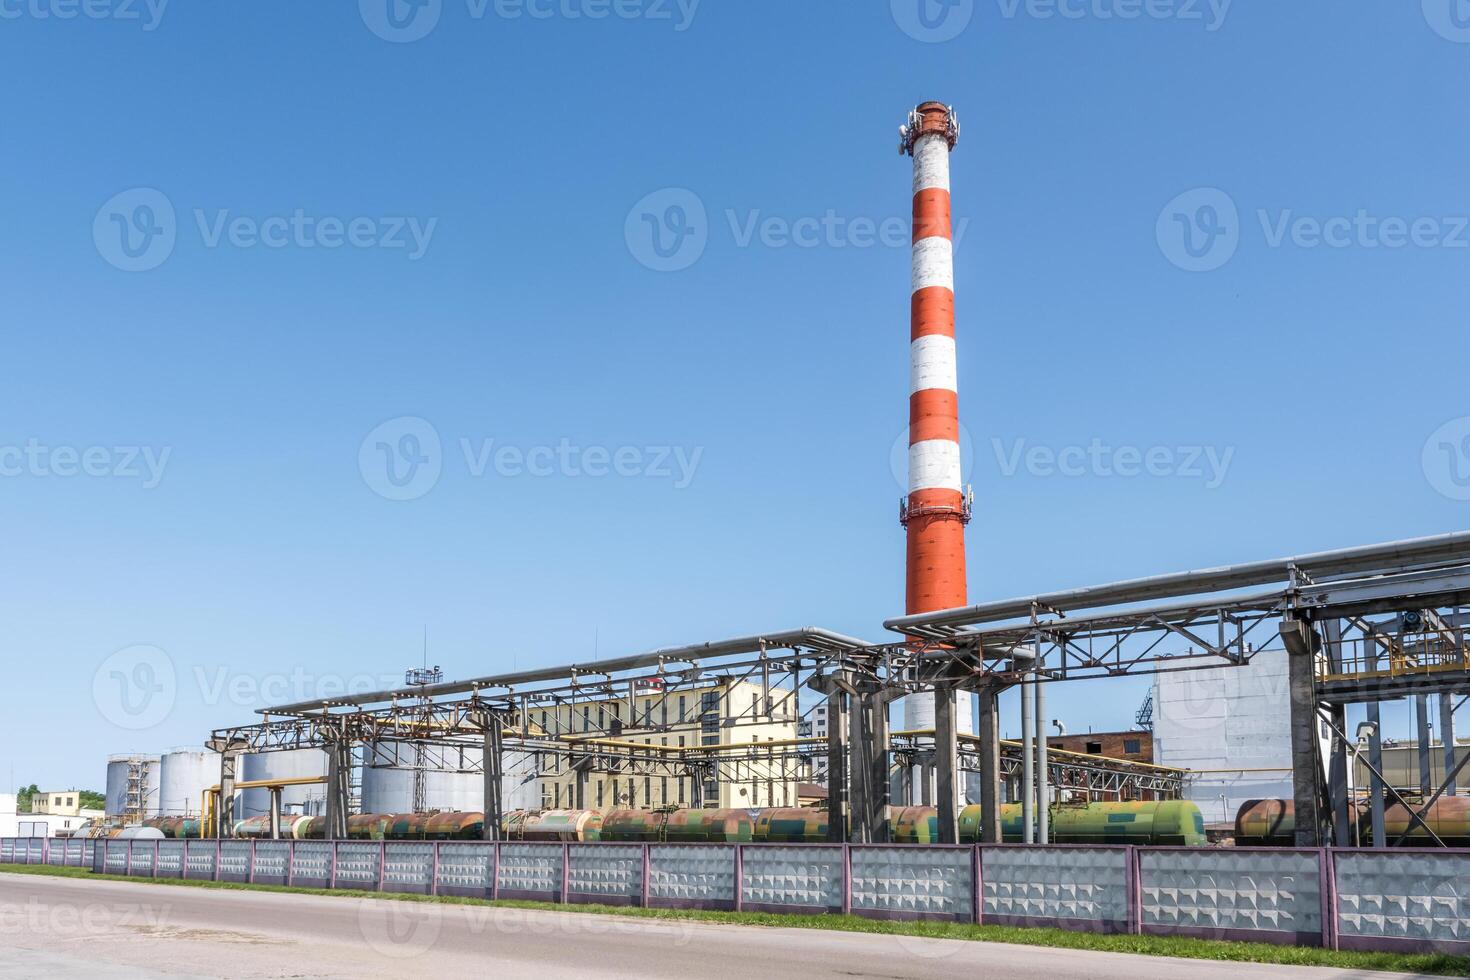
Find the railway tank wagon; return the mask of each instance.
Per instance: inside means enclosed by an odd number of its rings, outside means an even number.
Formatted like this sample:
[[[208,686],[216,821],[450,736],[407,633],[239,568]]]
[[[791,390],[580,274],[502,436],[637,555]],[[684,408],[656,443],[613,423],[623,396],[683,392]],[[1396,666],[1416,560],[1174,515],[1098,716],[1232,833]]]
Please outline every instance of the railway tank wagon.
[[[1296,818],[1294,801],[1286,799],[1248,800],[1238,811],[1235,823],[1236,846],[1295,847]],[[1470,796],[1442,797],[1431,805],[1423,820],[1444,844],[1451,847],[1470,847]],[[1410,808],[1396,802],[1384,809],[1385,846],[1391,846],[1403,836],[1405,846],[1433,846],[1434,842],[1424,828],[1412,821]],[[1349,821],[1352,837],[1362,845],[1373,845],[1373,832],[1367,805],[1359,804],[1349,808]],[[1416,811],[1420,804],[1410,804]]]
[[[606,841],[699,843],[747,843],[755,840],[755,823],[749,810],[737,809],[681,809],[654,811],[626,810],[611,811],[603,818],[600,839]]]

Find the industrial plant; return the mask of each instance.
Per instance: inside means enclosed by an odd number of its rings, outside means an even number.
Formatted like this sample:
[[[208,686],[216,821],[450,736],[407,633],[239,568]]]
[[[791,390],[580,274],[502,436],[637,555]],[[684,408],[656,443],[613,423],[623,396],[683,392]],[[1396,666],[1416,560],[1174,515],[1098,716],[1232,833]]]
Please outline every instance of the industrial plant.
[[[629,891],[601,894],[648,902],[658,858],[648,858],[650,844],[752,844],[734,852],[735,879],[760,858],[762,845],[927,846],[925,868],[949,883],[968,881],[972,896],[943,914],[979,920],[986,903],[1008,902],[1004,868],[1019,869],[1015,881],[1048,881],[1073,871],[1015,855],[1065,844],[1125,855],[1116,886],[1135,896],[1173,850],[1189,847],[1191,867],[1294,868],[1291,875],[1333,875],[1334,894],[1351,895],[1352,853],[1470,847],[1469,751],[1455,737],[1456,710],[1470,691],[1470,532],[1260,561],[979,603],[967,591],[965,535],[974,495],[961,479],[950,165],[961,125],[952,106],[926,101],[911,112],[899,133],[913,185],[908,494],[899,503],[906,538],[906,596],[902,613],[882,623],[889,636],[876,642],[816,627],[774,630],[627,656],[447,680],[436,667],[410,670],[401,688],[270,707],[251,719],[224,719],[195,746],[106,762],[106,817],[81,835],[99,839],[95,867],[158,874],[168,850],[119,852],[101,842],[215,841],[214,850],[179,851],[179,873],[246,874],[245,864],[230,872],[228,843],[493,842],[556,845],[524,854],[573,875],[571,844],[643,845],[642,874]],[[1051,685],[1152,675],[1151,694],[1129,732],[1068,733],[1048,713]],[[380,883],[392,884],[388,853],[249,850],[251,881],[349,881],[341,854],[375,862]],[[1276,930],[1241,925],[1274,941],[1348,942],[1354,934],[1325,903],[1328,877],[1318,877],[1304,923]],[[568,896],[579,889],[561,881],[531,885],[491,871],[492,884],[468,889],[491,897]],[[1417,710],[1418,740],[1390,744],[1379,722],[1380,704],[1408,698]],[[752,899],[740,887],[722,907],[795,906],[852,911],[854,899]],[[1002,739],[1000,695],[1019,691],[1018,738]],[[442,876],[448,850],[434,849],[429,889],[467,887]],[[855,856],[832,871],[852,892]],[[1349,730],[1349,706],[1365,705],[1367,722]],[[1115,923],[1141,929],[1139,915]]]

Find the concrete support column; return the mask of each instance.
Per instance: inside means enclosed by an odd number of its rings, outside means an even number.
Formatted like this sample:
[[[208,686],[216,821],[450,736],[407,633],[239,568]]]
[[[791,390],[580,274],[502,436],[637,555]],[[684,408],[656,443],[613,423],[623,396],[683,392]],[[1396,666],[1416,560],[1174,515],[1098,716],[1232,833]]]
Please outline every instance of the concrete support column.
[[[1385,788],[1383,782],[1376,773],[1383,773],[1381,705],[1377,700],[1367,703],[1367,721],[1372,725],[1369,737],[1368,759],[1373,771],[1369,773],[1370,810],[1372,845],[1375,849],[1387,847],[1385,836]],[[1370,670],[1376,670],[1378,666],[1379,645],[1374,634],[1369,630],[1365,634],[1364,645]]]
[[[850,817],[848,797],[849,787],[848,752],[849,727],[847,695],[834,685],[828,692],[828,746],[829,838],[832,842],[845,843],[848,838],[848,822]]]
[[[1334,730],[1331,736],[1331,748],[1329,760],[1328,785],[1333,842],[1339,847],[1351,846],[1356,843],[1352,838],[1348,778],[1349,759],[1346,738],[1346,713],[1344,705],[1331,705],[1329,709],[1329,719]]]
[[[1317,702],[1315,692],[1315,653],[1316,637],[1308,623],[1298,620],[1284,620],[1279,627],[1288,654],[1290,714],[1294,800],[1296,819],[1295,842],[1298,847],[1320,847],[1323,842],[1324,816],[1321,805],[1322,772],[1319,757]]]
[[[270,835],[272,840],[277,840],[281,838],[282,787],[272,785],[269,789],[270,811]]]
[[[233,830],[235,785],[239,763],[239,753],[226,751],[221,754],[221,769],[219,797],[216,808],[214,834],[215,838],[225,838],[230,836]]]
[[[1432,767],[1431,730],[1428,695],[1420,695],[1415,697],[1417,748],[1420,793],[1426,801],[1434,791]]]
[[[1020,687],[1020,723],[1022,731],[1022,779],[1021,798],[1022,820],[1022,843],[1034,844],[1034,804],[1035,800],[1034,759],[1032,740],[1033,729],[1032,704],[1034,685],[1028,672],[1023,678]]]
[[[1442,747],[1444,770],[1447,782],[1445,795],[1452,796],[1457,794],[1455,773],[1456,761],[1456,744],[1454,714],[1454,701],[1455,695],[1449,692],[1439,694],[1439,735]]]
[[[935,690],[935,744],[938,824],[939,842],[943,844],[958,844],[958,735],[956,692],[952,687],[941,687]]]
[[[979,707],[979,729],[977,733],[979,744],[982,817],[981,815],[980,843],[1001,843],[1000,819],[1001,794],[1000,761],[999,688],[988,686],[978,691]]]
[[[1050,798],[1049,775],[1049,758],[1047,736],[1047,722],[1045,706],[1045,684],[1041,682],[1039,671],[1034,685],[1035,697],[1035,734],[1037,765],[1036,774],[1037,785],[1036,796],[1037,843],[1046,844],[1049,838],[1049,812]]]
[[[326,817],[325,838],[329,840],[341,840],[347,837],[348,820],[349,782],[351,764],[349,744],[334,741],[324,748],[328,755],[326,794]]]
[[[489,841],[500,840],[503,815],[503,730],[501,718],[491,713],[486,719],[482,750],[483,788],[483,816],[482,839]]]

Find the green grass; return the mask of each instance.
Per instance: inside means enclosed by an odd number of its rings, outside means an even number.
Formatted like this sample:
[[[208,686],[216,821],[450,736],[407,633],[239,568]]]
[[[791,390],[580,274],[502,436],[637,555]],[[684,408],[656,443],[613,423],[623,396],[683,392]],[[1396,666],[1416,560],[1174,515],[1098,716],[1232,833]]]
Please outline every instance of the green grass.
[[[763,927],[798,928],[974,941],[1198,959],[1284,965],[1330,967],[1344,970],[1385,971],[1462,977],[1470,976],[1470,957],[1428,953],[1409,954],[1332,951],[1314,948],[1172,937],[1092,934],[1051,929],[931,922],[897,922],[831,915],[790,915],[655,909],[594,905],[566,905],[521,901],[493,901],[455,897],[381,893],[363,890],[332,890],[167,878],[145,879],[93,874],[89,869],[0,864],[0,872],[223,890],[240,890],[415,902],[601,914],[637,918],[693,921]]]

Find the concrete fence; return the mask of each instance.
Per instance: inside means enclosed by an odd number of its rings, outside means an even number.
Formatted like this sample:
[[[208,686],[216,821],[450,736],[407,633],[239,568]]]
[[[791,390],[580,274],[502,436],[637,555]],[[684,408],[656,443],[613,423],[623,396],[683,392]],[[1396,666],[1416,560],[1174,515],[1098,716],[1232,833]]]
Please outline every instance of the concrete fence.
[[[0,864],[72,866],[107,874],[551,902],[919,919],[1153,935],[1175,935],[1350,949],[1470,953],[1470,851],[1072,846],[911,846],[903,845],[458,842],[86,840],[0,838]]]

